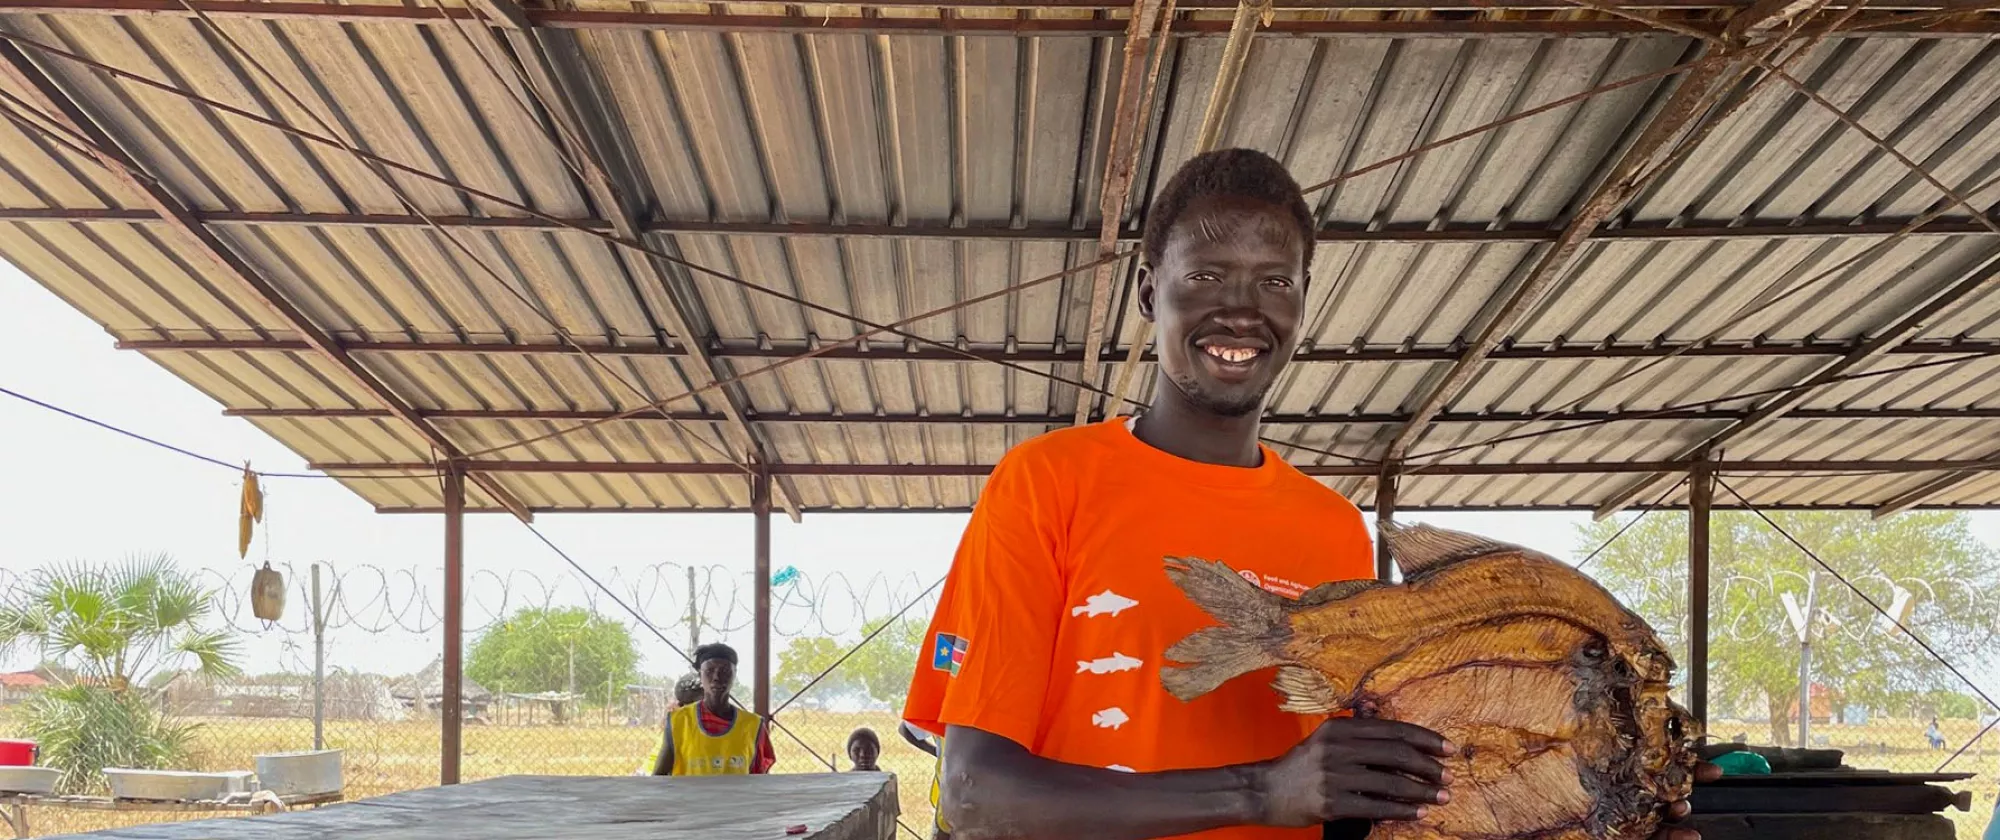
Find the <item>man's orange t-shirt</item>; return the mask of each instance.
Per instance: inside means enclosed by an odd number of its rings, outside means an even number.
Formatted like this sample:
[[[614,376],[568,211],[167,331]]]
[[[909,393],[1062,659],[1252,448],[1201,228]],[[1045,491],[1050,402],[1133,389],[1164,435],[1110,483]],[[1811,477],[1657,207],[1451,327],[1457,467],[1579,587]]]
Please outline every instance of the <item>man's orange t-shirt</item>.
[[[1015,740],[1037,755],[1062,762],[1138,772],[1223,766],[1272,759],[1301,741],[1325,719],[1280,711],[1271,669],[1239,677],[1210,694],[1185,703],[1164,691],[1159,676],[1163,651],[1186,635],[1216,622],[1187,599],[1164,575],[1168,556],[1222,561],[1268,590],[1291,598],[1320,583],[1373,576],[1372,545],[1359,511],[1344,498],[1293,468],[1266,446],[1259,468],[1228,467],[1184,460],[1139,441],[1121,418],[1041,435],[1012,449],[991,474],[960,543],[918,665],[903,716],[913,725],[942,735],[946,724],[976,728]],[[1321,830],[1239,827],[1192,835],[1207,840],[1320,838]]]

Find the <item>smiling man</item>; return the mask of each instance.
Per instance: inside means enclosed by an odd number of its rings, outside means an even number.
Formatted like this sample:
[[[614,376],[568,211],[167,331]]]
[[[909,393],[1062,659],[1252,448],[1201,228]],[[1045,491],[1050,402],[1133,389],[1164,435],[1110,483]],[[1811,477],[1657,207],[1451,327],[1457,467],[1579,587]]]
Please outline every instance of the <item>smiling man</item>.
[[[1158,680],[1163,652],[1190,632],[1213,623],[1164,576],[1165,557],[1192,556],[1227,562],[1261,587],[1291,598],[1320,583],[1373,576],[1371,540],[1357,508],[1258,443],[1261,408],[1299,339],[1315,226],[1297,184],[1276,160],[1252,150],[1223,150],[1192,158],[1166,184],[1147,215],[1138,301],[1142,315],[1157,326],[1158,370],[1152,405],[1142,415],[1053,432],[1014,447],[991,474],[953,561],[904,713],[908,723],[944,737],[940,821],[957,840],[1000,838],[1124,840],[1184,836],[1215,840],[1287,840],[1364,833],[1371,821],[1415,819],[1430,804],[1448,801],[1450,780],[1438,759],[1455,750],[1433,731],[1392,721],[1281,712],[1268,671],[1245,676],[1189,703],[1170,697]]]

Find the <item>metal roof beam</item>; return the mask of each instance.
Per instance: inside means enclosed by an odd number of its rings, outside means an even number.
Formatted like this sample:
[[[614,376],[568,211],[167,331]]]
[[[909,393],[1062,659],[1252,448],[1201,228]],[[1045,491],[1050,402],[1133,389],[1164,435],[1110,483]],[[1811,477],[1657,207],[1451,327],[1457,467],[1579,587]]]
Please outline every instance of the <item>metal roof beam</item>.
[[[826,424],[980,426],[998,425],[1036,427],[1067,425],[1073,418],[1058,415],[982,414],[753,414],[750,419],[759,424],[822,425]],[[1440,413],[1431,422],[1441,425],[1535,422],[1550,424],[1697,421],[1727,422],[1747,418],[1749,411],[1681,410],[1651,411],[1637,409],[1622,411],[1578,411],[1545,418],[1533,412]],[[480,409],[476,410],[427,410],[419,413],[428,420],[526,421],[577,422],[610,421],[645,423],[667,422],[655,414],[632,415],[612,410],[524,409]],[[1788,419],[1813,421],[2000,420],[2000,408],[1929,408],[1879,408],[1801,409],[1787,413]],[[245,408],[223,410],[224,416],[249,419],[363,419],[394,416],[381,409]],[[1314,425],[1394,425],[1407,422],[1408,414],[1376,413],[1368,414],[1269,414],[1260,419],[1267,426]],[[674,418],[686,422],[727,423],[725,414],[706,412],[674,412]]]
[[[1976,294],[1983,292],[2000,273],[2000,250],[1984,258],[1952,284],[1932,291],[1895,321],[1839,359],[1828,364],[1793,388],[1771,399],[1744,418],[1701,439],[1678,454],[1676,460],[1692,458],[1701,453],[1715,451],[1787,415],[1811,396],[1813,390],[1887,353],[1920,333],[1941,315]],[[1595,516],[1600,520],[1623,508],[1667,476],[1653,475],[1636,481],[1615,493],[1596,509]]]
[[[1065,224],[1033,224],[1021,227],[869,224],[865,223],[674,220],[638,219],[638,229],[648,234],[809,237],[1028,242],[1088,242],[1096,239]],[[1772,221],[1742,224],[1634,225],[1601,228],[1591,236],[1597,240],[1646,242],[1757,239],[1773,240],[1889,236],[1994,236],[1994,232],[1979,221],[1940,220],[1924,223],[1905,233],[1914,219],[1883,219],[1857,223]],[[430,229],[432,222],[447,229],[575,232],[577,228],[599,233],[615,232],[612,221],[595,218],[563,219],[560,223],[529,217],[418,216],[401,214],[328,214],[220,211],[196,211],[191,215],[210,226]],[[1448,244],[1542,243],[1559,239],[1562,229],[1518,224],[1498,230],[1482,223],[1469,223],[1461,228],[1419,229],[1336,225],[1316,232],[1315,240],[1328,243]],[[141,209],[61,208],[0,208],[0,222],[59,222],[127,224],[159,221],[158,214]],[[1138,231],[1119,231],[1119,243],[1138,242]]]
[[[1899,495],[1871,510],[1873,518],[1880,519],[1913,509],[1925,506],[1926,501],[1933,498],[1947,490],[1983,474],[1977,471],[1959,471],[1937,478]],[[1989,458],[2000,459],[2000,450],[1989,456]]]
[[[1398,509],[1401,514],[1480,512],[1494,513],[1563,512],[1586,512],[1592,509],[1589,505],[1538,504],[1513,506],[1497,505],[1433,505],[1404,506]],[[691,514],[750,513],[746,508],[675,506],[634,506],[630,507],[535,508],[536,513],[589,514]],[[972,512],[970,507],[954,505],[915,507],[842,507],[828,505],[806,507],[806,514],[885,515],[922,513],[933,514],[963,514]],[[1757,504],[1754,509],[1768,512],[1781,511],[1835,511],[1870,510],[1872,506],[1852,504],[1778,504]],[[398,507],[376,506],[375,512],[381,514],[438,514],[444,511],[437,507]],[[1928,505],[1923,509],[1980,511],[1996,509],[1994,505]],[[1746,511],[1752,509],[1739,504],[1718,504],[1711,505],[1711,511]],[[1658,505],[1650,508],[1657,512],[1686,511],[1685,505]],[[485,514],[505,511],[467,507],[465,514]]]
[[[1113,37],[1126,32],[1125,21],[1110,17],[911,17],[695,13],[525,8],[526,18],[539,28],[815,34],[992,35],[1027,37]],[[1276,20],[1261,33],[1264,37],[1419,37],[1488,38],[1620,36],[1677,37],[1648,22],[1620,18],[1570,19],[1574,4],[1553,6],[1537,1],[1510,19]],[[244,0],[196,0],[196,6],[211,17],[266,20],[312,20],[335,23],[443,26],[458,20],[478,20],[470,8],[442,10],[426,5],[382,5]],[[1880,11],[1862,12],[1839,37],[1987,37],[2000,32],[2000,17],[1976,13],[1946,14],[1948,4],[1903,0]],[[0,0],[0,14],[87,15],[150,17],[193,17],[181,0]],[[1230,28],[1230,20],[1200,19],[1177,22],[1171,38],[1225,36]],[[1712,27],[1707,5],[1675,7],[1687,10],[1677,22],[1700,28]],[[1484,5],[1460,2],[1434,7],[1449,10],[1487,10]],[[1388,8],[1434,8],[1392,1]],[[1738,8],[1725,2],[1712,7]]]
[[[1161,0],[1134,0],[1126,32],[1122,68],[1110,132],[1099,204],[1100,230],[1095,259],[1102,260],[1113,255],[1120,241],[1132,185],[1135,179],[1152,100],[1152,80],[1147,74],[1157,21],[1162,11]],[[1108,327],[1114,278],[1129,269],[1124,260],[1100,263],[1092,272],[1089,287],[1091,291],[1078,379],[1094,386],[1099,375],[1099,357]],[[1076,399],[1074,422],[1080,426],[1090,418],[1095,401],[1093,393],[1074,387]]]
[[[61,131],[81,140],[80,145],[127,191],[145,202],[156,216],[223,276],[234,278],[248,298],[264,305],[291,331],[300,336],[307,347],[328,360],[450,461],[465,457],[455,443],[416,413],[414,409],[319,327],[279,289],[216,236],[122,144],[45,70],[11,43],[0,43],[0,78],[12,83],[13,90]],[[473,479],[486,494],[526,523],[533,515],[519,499],[488,475]]]
[[[1569,344],[1551,347],[1505,346],[1486,355],[1490,361],[1620,360],[1624,359],[1842,356],[1856,350],[1863,342],[1821,341],[1799,342],[1710,343],[1691,347],[1684,344]],[[824,361],[1007,362],[1025,364],[1075,364],[1082,358],[1082,350],[967,348],[961,351],[922,345],[912,347],[876,344],[867,349],[845,347],[820,351],[814,358]],[[545,344],[415,342],[335,342],[348,353],[467,355],[574,355],[577,351],[567,345]],[[1463,356],[1458,347],[1345,347],[1301,349],[1291,363],[1449,363]],[[116,349],[149,353],[254,352],[296,352],[316,349],[309,342],[283,339],[137,339],[116,342]],[[1979,357],[2000,355],[2000,341],[1951,339],[1903,343],[1882,351],[1892,355],[1961,355]],[[809,345],[795,342],[751,343],[710,343],[705,350],[711,359],[786,359],[814,351]],[[586,345],[595,356],[681,358],[689,353],[684,343],[668,346]],[[1154,354],[1145,353],[1141,361],[1155,361]]]
[[[1717,463],[1719,473],[1772,473],[1805,476],[1827,473],[1863,472],[1906,473],[1941,471],[2000,471],[2000,460],[1857,460],[1853,461],[1746,461]],[[1472,463],[1426,465],[1406,473],[1404,477],[1445,476],[1573,475],[1685,471],[1693,464],[1688,461],[1640,461],[1630,462]],[[715,463],[509,461],[471,461],[463,465],[471,473],[678,475],[720,475],[741,473],[735,465]],[[983,464],[861,464],[783,463],[769,465],[773,475],[855,477],[973,477],[987,475],[994,466]],[[309,464],[310,469],[357,481],[388,474],[422,474],[435,471],[437,465],[421,462]],[[1373,477],[1380,467],[1364,464],[1304,464],[1296,467],[1307,475],[1326,477]]]
[[[1259,22],[1270,23],[1274,10],[1271,0],[1239,0],[1199,130],[1194,150],[1197,155],[1215,149],[1223,133],[1224,126],[1229,117],[1242,71],[1247,64]],[[1138,334],[1128,347],[1126,357],[1119,365],[1101,413],[1111,415],[1121,413],[1143,353],[1152,340],[1153,324],[1150,320],[1139,319]],[[1080,395],[1079,422],[1086,407],[1096,401],[1094,396]]]
[[[573,32],[538,29],[516,0],[478,0],[508,25],[501,32],[538,95],[545,112],[557,123],[557,143],[579,167],[585,191],[619,237],[632,242],[643,241],[645,232],[636,222],[633,190],[620,188],[605,164],[608,159],[632,160],[629,138],[621,136],[622,121],[605,117],[615,106],[603,93],[605,88]],[[657,338],[664,347],[674,335],[692,361],[694,388],[705,388],[731,375],[709,354],[691,316],[699,307],[692,290],[678,291],[670,280],[670,268],[652,255],[606,243],[636,285],[630,290],[639,306],[652,315],[652,298],[635,283],[649,283],[663,304],[663,324],[656,321]],[[767,446],[750,424],[740,394],[728,387],[717,389],[727,422],[747,460],[759,465],[770,462]],[[777,501],[795,523],[801,517],[795,488],[782,485]]]
[[[1440,412],[1466,388],[1490,354],[1533,309],[1535,303],[1568,271],[1587,239],[1648,184],[1669,168],[1665,165],[1680,147],[1699,141],[1702,124],[1713,126],[1726,117],[1730,107],[1711,113],[1753,68],[1758,58],[1778,48],[1768,42],[1752,46],[1731,45],[1726,52],[1711,52],[1682,78],[1651,118],[1647,120],[1601,182],[1590,192],[1560,236],[1545,249],[1525,275],[1499,301],[1463,355],[1429,387],[1412,412],[1413,418],[1391,440],[1382,461],[1401,461],[1424,432],[1431,417]]]

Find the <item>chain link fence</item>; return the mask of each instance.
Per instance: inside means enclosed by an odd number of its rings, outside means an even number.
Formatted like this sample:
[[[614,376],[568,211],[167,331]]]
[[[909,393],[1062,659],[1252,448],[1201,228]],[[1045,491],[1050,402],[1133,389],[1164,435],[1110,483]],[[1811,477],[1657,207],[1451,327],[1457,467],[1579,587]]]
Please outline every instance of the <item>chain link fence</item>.
[[[186,731],[186,748],[170,768],[210,772],[254,770],[256,755],[324,748],[341,750],[346,798],[352,800],[436,785],[440,777],[442,661],[440,570],[383,568],[369,565],[321,566],[316,623],[310,567],[272,565],[286,579],[287,607],[279,622],[257,620],[247,599],[254,568],[189,574],[213,604],[206,624],[239,642],[242,673],[218,679],[164,669],[136,689],[147,706]],[[467,781],[514,774],[623,775],[650,773],[673,702],[673,684],[692,671],[683,655],[701,642],[729,642],[743,657],[736,697],[747,708],[751,697],[752,579],[727,567],[661,564],[597,575],[609,594],[577,576],[479,572],[467,575],[465,618],[465,719],[460,776]],[[782,569],[773,582],[773,773],[851,770],[846,747],[853,732],[868,727],[881,741],[880,768],[898,774],[905,821],[914,837],[928,823],[931,759],[896,736],[897,714],[918,653],[915,646],[935,604],[935,581],[880,575],[863,579]],[[34,697],[80,680],[76,673],[50,665],[10,675],[0,696],[0,738],[30,737]],[[130,812],[30,806],[31,837],[229,814]],[[0,570],[0,604],[25,605],[39,586],[39,574]],[[99,784],[75,792],[103,795]],[[316,650],[326,664],[316,679]]]
[[[1949,786],[1973,792],[1970,811],[1947,810],[1963,838],[1979,838],[1994,812],[2000,738],[1987,731],[2000,715],[1984,696],[1994,640],[2000,628],[2000,556],[1971,533],[1964,513],[1913,512],[1875,521],[1865,512],[1717,512],[1710,523],[1708,735],[1715,740],[1765,746],[1841,750],[1849,767],[1910,773],[1962,772],[1978,776]],[[1633,516],[1592,524],[1579,534],[1579,553],[1600,550],[1587,570],[1656,627],[1679,663],[1689,662],[1687,514],[1656,511],[1628,529]],[[1683,663],[1675,700],[1687,702],[1686,668]]]
[[[2000,557],[1969,533],[1963,514],[1911,513],[1876,522],[1862,513],[1717,513],[1712,526],[1709,735],[1754,744],[1842,749],[1851,766],[1907,772],[1972,771],[1973,809],[1949,812],[1965,838],[1977,838],[1993,811],[2000,738],[1989,733],[2000,716],[1980,695],[1981,662],[2000,627]],[[737,698],[748,706],[752,580],[726,567],[663,564],[602,574],[605,590],[570,575],[474,572],[466,583],[466,701],[462,777],[468,780],[515,774],[620,775],[649,772],[688,652],[695,644],[726,640],[743,655]],[[145,688],[147,702],[193,728],[183,770],[253,770],[256,755],[313,748],[316,716],[322,744],[342,751],[348,799],[431,786],[439,779],[440,615],[436,570],[356,566],[321,567],[321,622],[315,622],[309,569],[283,566],[289,601],[283,620],[266,626],[244,600],[253,568],[195,575],[214,598],[213,622],[245,642],[245,674],[224,679],[158,676]],[[933,758],[898,735],[898,713],[936,600],[937,581],[908,576],[815,576],[784,568],[773,582],[773,773],[848,771],[848,739],[865,727],[881,742],[880,767],[897,775],[906,837],[928,837]],[[1589,525],[1578,532],[1575,556],[1591,558],[1583,568],[1656,625],[1679,661],[1687,663],[1686,515],[1656,512]],[[48,835],[213,814],[150,814],[33,808],[33,834]],[[0,698],[0,738],[27,734],[25,711],[37,687],[9,683]],[[34,575],[0,571],[0,604],[17,600],[34,586]],[[315,647],[324,650],[324,677],[314,680]],[[1686,703],[1685,667],[1676,696]]]

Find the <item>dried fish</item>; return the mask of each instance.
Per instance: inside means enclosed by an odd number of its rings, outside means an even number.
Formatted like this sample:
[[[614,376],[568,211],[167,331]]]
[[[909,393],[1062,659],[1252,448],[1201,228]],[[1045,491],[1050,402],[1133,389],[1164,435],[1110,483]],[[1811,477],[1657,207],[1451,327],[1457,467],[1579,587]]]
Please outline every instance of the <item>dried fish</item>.
[[[1444,763],[1453,774],[1452,799],[1417,821],[1383,823],[1370,835],[1377,840],[1601,840],[1650,837],[1657,829],[1666,802],[1687,796],[1696,762],[1694,721],[1667,695],[1674,663],[1652,627],[1589,577],[1549,556],[1475,535],[1423,526],[1386,525],[1380,530],[1405,579],[1399,585],[1364,579],[1322,585],[1293,600],[1262,590],[1219,561],[1170,557],[1167,574],[1177,586],[1221,625],[1194,632],[1165,652],[1179,666],[1162,668],[1162,684],[1179,699],[1191,700],[1236,677],[1274,667],[1283,709],[1304,713],[1343,713],[1411,722],[1438,731],[1461,749]]]

